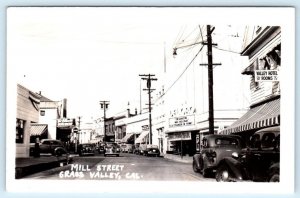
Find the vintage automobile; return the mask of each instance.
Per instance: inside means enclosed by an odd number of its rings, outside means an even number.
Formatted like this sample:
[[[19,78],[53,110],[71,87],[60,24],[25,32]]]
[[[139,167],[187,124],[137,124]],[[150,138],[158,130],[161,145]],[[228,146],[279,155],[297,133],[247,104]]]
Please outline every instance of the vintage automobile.
[[[48,139],[42,139],[39,143],[31,144],[30,145],[30,151],[31,155],[34,155],[34,153],[52,154],[53,155],[60,156],[68,153],[64,145],[60,140]]]
[[[133,147],[133,145],[131,144],[127,144],[125,143],[120,145],[121,149],[121,152],[126,153],[132,153]]]
[[[105,150],[105,144],[103,143],[99,143],[96,150],[97,150],[99,154],[103,154]]]
[[[145,153],[147,150],[147,144],[140,144],[138,150],[138,154],[141,155],[145,155]]]
[[[134,147],[133,153],[139,155],[141,154],[141,149],[140,145],[142,144],[139,143],[137,144],[135,144]]]
[[[91,143],[82,143],[84,144],[79,144],[78,147],[78,152],[79,156],[88,155],[94,155],[95,153],[95,145]]]
[[[147,145],[146,148],[143,153],[144,153],[145,156],[156,156],[156,157],[160,156],[160,152],[158,146],[156,145]]]
[[[228,135],[212,134],[210,135],[206,135],[203,139],[201,143],[200,150],[200,152],[194,155],[193,158],[193,168],[194,172],[199,172],[205,177],[206,177],[211,174],[209,173],[215,172],[217,167],[218,167],[219,163],[223,158],[228,157],[232,155],[232,153],[239,153],[241,150],[243,145],[242,140],[240,136],[234,135]]]
[[[121,150],[119,145],[117,143],[111,142],[106,142],[104,148],[104,156],[110,155],[114,155],[119,157],[120,155]]]
[[[246,180],[250,181],[273,182],[279,182],[279,176],[280,168],[279,164],[280,154],[280,130],[279,125],[275,127],[271,127],[259,130],[252,135],[248,144],[247,148],[243,149],[240,154],[233,153],[232,157],[227,157],[222,160],[219,165],[216,174],[216,181],[242,181]]]

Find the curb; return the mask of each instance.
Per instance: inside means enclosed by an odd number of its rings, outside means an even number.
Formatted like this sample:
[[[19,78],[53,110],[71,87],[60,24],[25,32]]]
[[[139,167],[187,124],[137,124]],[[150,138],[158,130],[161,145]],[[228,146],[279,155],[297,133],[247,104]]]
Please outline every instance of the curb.
[[[21,167],[16,167],[15,170],[15,178],[18,179],[19,179],[25,176],[39,172],[54,168],[56,167],[63,166],[67,165],[69,161],[67,160],[69,159],[64,159],[55,161],[40,163]]]

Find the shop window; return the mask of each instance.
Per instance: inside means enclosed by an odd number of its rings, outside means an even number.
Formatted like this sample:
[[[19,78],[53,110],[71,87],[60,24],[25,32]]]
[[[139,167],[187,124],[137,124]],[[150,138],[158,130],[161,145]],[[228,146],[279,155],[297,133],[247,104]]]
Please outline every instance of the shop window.
[[[41,116],[45,116],[45,110],[41,110],[40,113]]]
[[[24,143],[24,135],[25,121],[20,119],[16,119],[16,143]]]

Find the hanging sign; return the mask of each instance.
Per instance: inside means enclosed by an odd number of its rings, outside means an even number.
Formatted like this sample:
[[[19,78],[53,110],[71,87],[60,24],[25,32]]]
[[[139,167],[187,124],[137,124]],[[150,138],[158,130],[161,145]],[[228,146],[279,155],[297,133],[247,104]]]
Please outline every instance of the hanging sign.
[[[279,81],[279,74],[278,70],[256,70],[255,73],[255,82],[270,81],[268,82]]]

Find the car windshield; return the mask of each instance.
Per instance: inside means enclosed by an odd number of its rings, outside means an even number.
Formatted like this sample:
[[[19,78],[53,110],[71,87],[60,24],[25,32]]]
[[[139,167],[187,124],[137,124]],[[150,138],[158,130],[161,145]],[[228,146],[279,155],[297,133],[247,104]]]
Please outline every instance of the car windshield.
[[[83,147],[92,147],[92,144],[82,144]]]
[[[226,146],[230,145],[235,146],[233,145],[238,145],[238,143],[239,143],[237,139],[231,138],[217,138],[215,142],[217,144],[215,145],[222,146]]]

